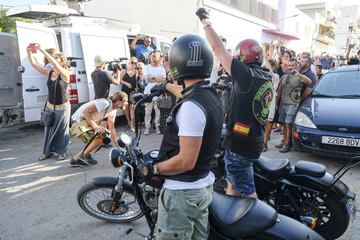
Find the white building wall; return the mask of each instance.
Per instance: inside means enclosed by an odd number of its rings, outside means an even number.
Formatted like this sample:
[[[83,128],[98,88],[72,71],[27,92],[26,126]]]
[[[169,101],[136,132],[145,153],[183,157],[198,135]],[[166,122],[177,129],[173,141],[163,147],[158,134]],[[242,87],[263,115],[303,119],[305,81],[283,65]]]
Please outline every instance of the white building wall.
[[[286,45],[287,48],[294,50],[298,53],[304,52],[304,51],[308,52],[312,52],[313,43],[312,42],[314,37],[315,27],[315,20],[295,7],[297,1],[279,0],[279,4],[278,9],[279,12],[278,29],[284,32],[292,34],[298,36],[300,40],[296,40],[288,41]]]
[[[359,45],[360,39],[359,40],[360,32],[360,6],[356,5],[350,5],[348,6],[338,6],[339,12],[340,10],[340,15],[337,19],[337,26],[335,34],[336,46],[338,55],[345,55],[347,46],[346,46],[348,38],[352,39],[353,43],[358,43],[358,45],[354,48],[360,48],[360,43]],[[350,24],[354,26],[354,27],[357,31],[357,34],[349,34],[348,31]]]
[[[87,16],[95,16],[111,18],[136,23],[140,25],[143,33],[148,33],[160,35],[172,39],[184,34],[193,33],[204,35],[202,27],[195,13],[199,6],[203,6],[210,10],[211,20],[216,31],[227,39],[229,48],[233,48],[241,39],[251,38],[255,39],[262,43],[268,43],[277,37],[262,33],[262,29],[267,28],[274,29],[275,25],[224,4],[220,1],[212,0],[156,0],[152,1],[138,0],[124,1],[126,0],[95,0],[87,4],[84,8],[84,14]],[[272,1],[272,4],[277,3],[277,1]]]

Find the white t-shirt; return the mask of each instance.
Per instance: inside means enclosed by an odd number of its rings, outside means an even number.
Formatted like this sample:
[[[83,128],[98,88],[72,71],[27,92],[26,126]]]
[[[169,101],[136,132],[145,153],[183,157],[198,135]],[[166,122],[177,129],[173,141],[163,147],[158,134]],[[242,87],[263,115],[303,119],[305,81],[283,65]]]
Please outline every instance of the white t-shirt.
[[[109,118],[114,120],[112,121],[115,121],[116,113],[117,109],[113,109],[112,107],[113,107],[111,100],[106,99],[102,98],[103,99],[98,99],[94,100],[82,105],[72,116],[72,120],[75,121],[79,120],[82,116],[83,118],[83,113],[85,109],[86,108],[92,104],[95,104],[95,106],[97,110],[98,111],[92,114],[92,118],[94,121],[98,121],[103,119],[104,118]],[[106,115],[105,113],[106,110]]]
[[[150,64],[149,64],[145,66],[145,80],[147,84],[144,90],[144,94],[150,94],[150,92],[151,88],[157,84],[157,82],[151,82],[153,83],[148,82],[148,76],[158,77],[161,76],[165,79],[166,79],[166,73],[165,68],[161,65],[154,67]]]
[[[185,101],[181,106],[176,115],[176,123],[179,128],[178,136],[184,136],[199,137],[203,136],[204,131],[206,124],[206,118],[205,111],[197,104],[191,101]],[[166,179],[164,183],[164,188],[172,190],[196,189],[200,189],[208,186],[214,183],[215,177],[211,171],[206,177],[193,182],[186,182]]]

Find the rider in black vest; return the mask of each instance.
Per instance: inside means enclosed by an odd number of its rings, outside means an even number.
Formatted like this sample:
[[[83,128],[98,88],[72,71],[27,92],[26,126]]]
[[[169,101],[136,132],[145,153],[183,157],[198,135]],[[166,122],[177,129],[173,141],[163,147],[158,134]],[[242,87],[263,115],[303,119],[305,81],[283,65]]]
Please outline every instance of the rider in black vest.
[[[260,67],[263,59],[263,53],[261,47],[256,40],[247,39],[240,42],[237,46],[232,57],[226,50],[219,37],[212,27],[208,14],[204,8],[200,8],[196,13],[203,24],[206,36],[213,50],[215,55],[223,66],[226,72],[230,73],[233,83],[229,110],[226,117],[226,131],[224,139],[225,157],[224,157],[228,183],[227,194],[232,195],[239,195],[251,197],[256,197],[252,163],[259,157],[263,147],[263,143],[264,125],[267,119],[273,94],[271,78],[266,69]]]
[[[208,82],[203,79],[210,77],[213,63],[213,55],[206,41],[197,35],[185,35],[176,40],[170,49],[170,65],[174,79],[183,82],[183,88],[178,85],[160,83],[153,88],[152,92],[160,92],[165,89],[181,99],[175,107],[167,121],[168,125],[161,145],[159,157],[155,163],[147,162],[140,165],[139,170],[145,178],[150,178],[157,174],[165,176],[165,181],[160,193],[158,209],[158,215],[156,235],[160,239],[166,239],[170,236],[181,239],[206,239],[209,231],[208,224],[208,207],[212,200],[212,185],[215,179],[214,175],[210,170],[210,160],[213,156],[220,142],[223,119],[223,112],[220,98],[216,91],[210,87]]]
[[[206,119],[206,124],[199,154],[194,169],[172,176],[167,177],[176,180],[190,182],[206,177],[209,173],[210,165],[209,166],[210,159],[214,156],[216,148],[217,148],[221,137],[221,133],[219,130],[222,126],[223,115],[221,102],[215,89],[208,86],[210,82],[206,81],[202,82],[196,83],[187,88],[184,89],[182,99],[174,108],[167,122],[168,126],[164,135],[161,146],[158,160],[163,161],[169,159],[179,153],[180,148],[179,143],[179,138],[178,133],[179,129],[175,121],[176,115],[182,104],[187,101],[191,101],[198,105],[205,111]]]

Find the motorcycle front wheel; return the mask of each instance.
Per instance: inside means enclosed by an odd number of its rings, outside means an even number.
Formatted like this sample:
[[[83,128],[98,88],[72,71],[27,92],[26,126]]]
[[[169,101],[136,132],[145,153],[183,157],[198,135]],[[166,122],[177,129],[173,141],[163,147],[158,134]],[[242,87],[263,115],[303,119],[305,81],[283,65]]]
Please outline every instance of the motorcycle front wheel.
[[[132,190],[124,187],[123,193],[119,202],[119,207],[112,213],[110,210],[112,202],[112,198],[114,191],[116,183],[112,184],[107,182],[92,182],[85,185],[79,190],[77,198],[79,204],[82,209],[88,214],[96,218],[100,219],[104,221],[116,223],[126,223],[131,222],[140,218],[143,216],[143,212],[141,211],[140,207],[137,202],[136,198]]]

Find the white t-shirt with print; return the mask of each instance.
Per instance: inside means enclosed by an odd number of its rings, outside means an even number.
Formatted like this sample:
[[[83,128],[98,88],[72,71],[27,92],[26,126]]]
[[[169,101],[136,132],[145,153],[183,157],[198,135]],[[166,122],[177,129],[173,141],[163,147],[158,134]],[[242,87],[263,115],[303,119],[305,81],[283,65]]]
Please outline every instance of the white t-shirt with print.
[[[150,92],[151,88],[157,84],[157,82],[151,82],[153,83],[148,82],[148,76],[158,77],[161,76],[165,79],[164,80],[166,79],[166,72],[165,68],[161,65],[155,67],[150,64],[149,64],[145,66],[145,79],[147,84],[144,90],[144,94],[150,94]]]
[[[92,113],[92,118],[94,121],[98,121],[103,119],[104,118],[109,118],[115,121],[115,120],[117,109],[113,109],[112,101],[107,99],[101,98],[103,99],[97,99],[82,105],[72,116],[72,121],[76,121],[83,117],[83,113],[85,109],[86,108],[92,104],[95,104],[97,111],[98,112]],[[106,115],[105,113],[106,110]]]
[[[185,101],[181,106],[176,115],[176,123],[179,129],[178,136],[199,137],[203,136],[204,131],[206,124],[206,118],[205,111],[197,104],[191,101]],[[166,179],[163,186],[167,189],[174,190],[195,189],[199,189],[204,188],[214,183],[215,179],[214,174],[210,171],[206,177],[193,182],[186,182]]]

